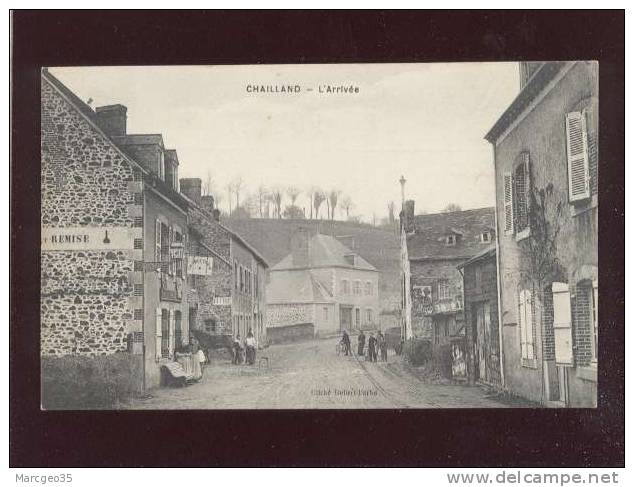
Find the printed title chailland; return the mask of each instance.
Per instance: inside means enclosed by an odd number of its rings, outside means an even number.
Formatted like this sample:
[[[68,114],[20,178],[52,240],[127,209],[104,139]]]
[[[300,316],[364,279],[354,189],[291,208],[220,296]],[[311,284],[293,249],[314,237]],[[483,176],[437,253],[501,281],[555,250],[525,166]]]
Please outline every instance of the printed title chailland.
[[[263,85],[247,84],[246,89],[247,93],[278,94],[294,94],[301,93],[302,89],[301,85]],[[321,94],[358,94],[360,91],[359,87],[355,85],[337,85],[321,84],[317,86],[317,92]],[[310,92],[316,91],[314,88],[306,88],[305,91]]]

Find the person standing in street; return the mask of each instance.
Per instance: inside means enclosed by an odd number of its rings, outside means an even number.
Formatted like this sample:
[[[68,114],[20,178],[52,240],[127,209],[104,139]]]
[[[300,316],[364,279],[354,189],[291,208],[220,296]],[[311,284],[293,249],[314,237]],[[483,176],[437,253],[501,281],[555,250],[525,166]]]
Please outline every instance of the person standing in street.
[[[346,330],[345,331],[344,329],[342,338],[342,342],[344,349],[346,357],[350,354],[351,349],[351,345],[350,338]]]
[[[379,347],[380,351],[381,361],[387,362],[387,340],[384,334],[380,331],[379,332]]]
[[[256,358],[256,353],[257,343],[254,337],[252,330],[249,330],[245,343],[246,347],[246,361],[248,365],[254,365]]]
[[[233,344],[233,364],[236,365],[242,363],[242,347],[240,334],[238,333],[235,338]]]
[[[365,335],[361,329],[359,336],[358,337],[358,355],[363,357],[364,353],[365,343],[366,339]]]
[[[373,333],[370,333],[370,336],[368,340],[368,360],[371,362],[376,362],[377,358],[376,350],[377,342],[376,338],[375,338]]]

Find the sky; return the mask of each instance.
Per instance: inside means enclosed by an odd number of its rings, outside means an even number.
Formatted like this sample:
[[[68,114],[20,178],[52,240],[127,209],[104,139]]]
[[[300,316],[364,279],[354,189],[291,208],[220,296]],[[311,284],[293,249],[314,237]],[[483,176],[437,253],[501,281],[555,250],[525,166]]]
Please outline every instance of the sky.
[[[86,102],[92,98],[91,107],[120,103],[128,107],[128,133],[162,133],[167,148],[176,149],[180,160],[179,177],[211,178],[222,208],[228,208],[226,185],[240,176],[244,182],[241,198],[261,185],[282,187],[295,186],[304,191],[313,186],[338,190],[353,201],[350,213],[369,222],[386,216],[388,202],[394,201],[398,212],[401,202],[400,175],[406,177],[405,197],[416,201],[416,213],[440,211],[451,202],[465,209],[494,205],[494,191],[492,149],[483,137],[519,92],[518,63],[421,63],[411,64],[269,65],[217,66],[80,67],[50,68],[51,72]],[[300,93],[248,93],[247,85],[300,85]],[[358,93],[319,93],[326,85],[359,87]],[[309,200],[304,192],[296,202],[309,213]]]

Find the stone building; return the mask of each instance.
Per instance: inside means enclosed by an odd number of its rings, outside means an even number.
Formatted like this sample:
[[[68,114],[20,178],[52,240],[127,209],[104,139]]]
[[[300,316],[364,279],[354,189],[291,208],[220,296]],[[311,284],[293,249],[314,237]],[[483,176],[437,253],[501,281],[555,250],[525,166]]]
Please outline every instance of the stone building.
[[[311,235],[307,229],[300,228],[291,236],[291,253],[270,269],[270,285],[267,291],[269,333],[278,333],[280,328],[304,324],[312,327],[312,333],[316,336],[325,336],[345,330],[375,329],[379,327],[379,272],[364,259],[337,239],[333,237],[321,234]]]
[[[480,382],[500,388],[502,384],[500,344],[500,332],[498,314],[498,287],[496,253],[494,244],[490,244],[487,248],[464,263],[457,265],[463,275],[465,330],[467,366],[467,371],[470,382]]]
[[[266,342],[266,292],[268,264],[258,251],[237,233],[223,225],[219,220],[219,211],[215,208],[213,196],[201,196],[201,180],[197,178],[181,179],[181,191],[189,203],[190,252],[188,264],[190,281],[189,312],[192,328],[206,345],[213,348],[229,344],[232,337],[239,333],[243,339],[251,329],[257,341],[262,345]]]
[[[83,355],[88,356],[107,356],[124,353],[141,362],[138,379],[146,388],[159,385],[159,362],[172,356],[179,343],[188,341],[188,326],[183,257],[184,237],[187,233],[187,202],[178,192],[177,181],[178,159],[175,151],[166,150],[160,135],[127,135],[127,108],[121,105],[92,108],[82,101],[48,71],[42,70],[41,121],[42,132],[41,297],[41,352],[43,356]]]
[[[494,207],[434,214],[414,215],[414,201],[407,200],[401,213],[401,257],[403,312],[402,317],[402,335],[405,339],[420,338],[431,341],[433,354],[438,363],[447,368],[444,372],[448,375],[466,376],[464,315],[463,310],[463,283],[462,276],[457,267],[488,247],[494,239]],[[459,370],[450,372],[450,356],[456,357],[455,363]]]
[[[597,397],[598,333],[598,132],[598,65],[594,62],[551,62],[547,63],[520,63],[520,92],[485,137],[494,147],[501,321],[504,387],[515,393],[545,405],[580,407],[595,406]]]

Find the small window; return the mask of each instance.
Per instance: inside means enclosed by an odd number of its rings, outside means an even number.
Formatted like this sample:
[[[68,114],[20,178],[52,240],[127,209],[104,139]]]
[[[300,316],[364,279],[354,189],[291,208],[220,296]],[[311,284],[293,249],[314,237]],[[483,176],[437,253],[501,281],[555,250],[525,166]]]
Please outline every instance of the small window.
[[[354,266],[355,264],[355,255],[353,254],[349,254],[344,256],[345,259],[347,264]]]
[[[354,286],[353,291],[354,289],[354,295],[361,295],[361,284],[360,280],[355,280],[353,286]]]
[[[365,293],[366,295],[371,296],[373,295],[373,287],[371,281],[366,281],[365,286]]]
[[[341,282],[341,294],[344,295],[348,295],[349,293],[349,284],[348,280],[344,279]]]
[[[456,243],[456,235],[452,234],[446,236],[445,241],[446,245],[450,246],[454,246]]]
[[[328,322],[329,320],[329,312],[328,307],[323,307],[322,310],[323,321]]]
[[[449,284],[447,280],[442,280],[438,282],[438,298],[439,300],[448,299],[450,298],[450,289]]]
[[[481,235],[481,239],[482,243],[490,243],[492,239],[492,236],[490,231],[484,231]]]
[[[360,310],[361,309],[357,308],[355,310],[355,319],[356,327],[359,328],[360,328],[361,324],[361,315]]]
[[[371,309],[367,309],[366,312],[366,320],[368,324],[372,324],[373,322],[373,310]]]

